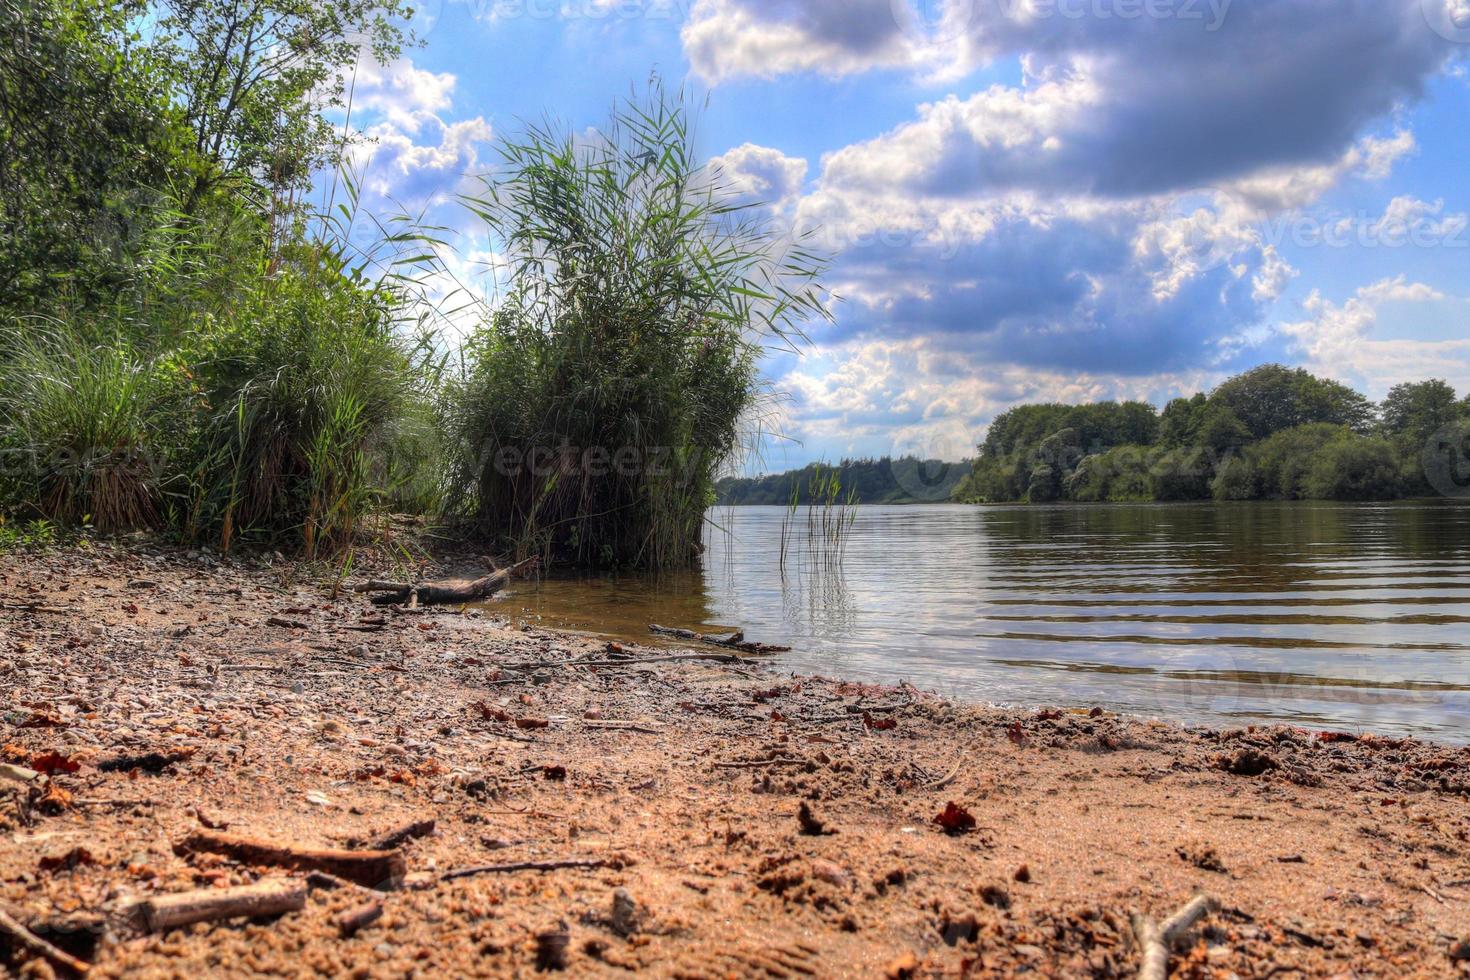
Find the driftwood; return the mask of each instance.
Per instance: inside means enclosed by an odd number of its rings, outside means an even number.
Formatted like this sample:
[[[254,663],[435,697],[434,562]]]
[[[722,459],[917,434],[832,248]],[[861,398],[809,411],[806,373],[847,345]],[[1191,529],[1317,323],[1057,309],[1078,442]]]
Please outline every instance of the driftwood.
[[[246,886],[223,888],[209,888],[153,897],[133,905],[135,919],[146,931],[157,932],[195,923],[246,917],[270,916],[303,909],[308,890],[303,882],[269,880]]]
[[[746,641],[742,630],[727,634],[708,634],[686,629],[661,626],[657,624],[650,624],[649,630],[656,634],[733,649],[752,654],[770,654],[790,651],[790,647]]]
[[[1206,895],[1198,895],[1161,925],[1149,917],[1135,913],[1132,917],[1132,928],[1142,956],[1142,963],[1138,975],[1138,980],[1167,980],[1170,951],[1198,921],[1215,907],[1215,901]]]
[[[238,835],[209,832],[197,832],[183,839],[174,848],[176,853],[206,852],[222,854],[244,863],[270,866],[302,871],[321,871],[366,887],[395,887],[406,875],[406,862],[401,852],[394,850],[349,850],[304,848],[287,845],[279,845]]]
[[[0,937],[4,937],[13,945],[34,955],[66,968],[80,975],[88,973],[88,964],[76,958],[36,935],[3,910],[0,910]]]
[[[375,605],[387,605],[408,603],[422,606],[460,604],[471,602],[486,598],[503,589],[514,575],[524,574],[536,565],[539,559],[531,558],[473,581],[456,583],[425,583],[417,585],[373,580],[352,585],[352,591],[362,593],[383,593],[370,599]]]

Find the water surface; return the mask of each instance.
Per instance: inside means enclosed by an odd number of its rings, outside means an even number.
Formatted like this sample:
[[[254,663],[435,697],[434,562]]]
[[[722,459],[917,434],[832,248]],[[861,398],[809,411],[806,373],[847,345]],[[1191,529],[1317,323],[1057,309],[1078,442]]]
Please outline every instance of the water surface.
[[[1412,733],[1470,742],[1470,507],[1435,501],[1384,505],[1290,504],[985,507],[943,505],[859,508],[840,553],[806,540],[804,514],[789,529],[782,561],[783,507],[712,509],[703,569],[675,576],[556,579],[525,585],[498,604],[497,612],[552,625],[646,641],[648,622],[715,630],[739,626],[753,639],[792,645],[781,665],[792,670],[890,682],[902,680],[955,697],[1011,704],[1099,705],[1126,712],[1208,724],[1282,720],[1309,726]]]

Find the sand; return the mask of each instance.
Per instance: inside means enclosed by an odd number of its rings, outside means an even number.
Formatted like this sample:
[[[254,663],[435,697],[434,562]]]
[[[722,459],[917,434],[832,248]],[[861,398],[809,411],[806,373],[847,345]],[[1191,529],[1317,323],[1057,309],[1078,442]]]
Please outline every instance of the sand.
[[[1173,977],[1470,977],[1470,752],[1461,747],[1286,728],[1193,730],[1072,705],[1031,712],[959,704],[918,691],[783,674],[776,660],[651,659],[698,653],[518,627],[487,611],[379,609],[282,561],[225,559],[138,542],[0,557],[0,741],[10,764],[54,771],[45,787],[0,780],[0,910],[89,962],[94,976],[515,976],[563,970],[572,975],[719,977],[1135,976],[1141,962],[1129,916],[1165,917],[1201,892],[1218,903],[1171,955]],[[144,933],[134,910],[150,896],[306,877],[306,870],[256,865],[177,845],[209,828],[294,848],[353,848],[404,824],[430,821],[434,830],[398,845],[408,873],[391,891],[312,887],[300,911]],[[47,976],[50,964],[9,944],[11,972]],[[381,917],[344,936],[337,915],[381,903]],[[595,864],[450,876],[456,869],[552,862]],[[418,570],[427,578],[484,572],[449,559]]]

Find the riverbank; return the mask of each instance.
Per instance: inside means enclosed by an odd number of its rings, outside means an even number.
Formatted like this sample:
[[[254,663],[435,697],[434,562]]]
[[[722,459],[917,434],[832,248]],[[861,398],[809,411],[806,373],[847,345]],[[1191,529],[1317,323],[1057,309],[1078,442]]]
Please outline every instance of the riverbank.
[[[0,909],[93,963],[93,974],[517,975],[560,966],[577,973],[718,976],[968,975],[1131,976],[1140,967],[1129,914],[1166,917],[1201,889],[1220,902],[1173,961],[1177,976],[1470,976],[1470,751],[1425,742],[1314,733],[1296,729],[1190,730],[1073,707],[1021,712],[960,705],[916,691],[781,674],[777,664],[706,659],[571,634],[516,628],[488,613],[383,609],[266,563],[99,546],[0,559],[0,689],[6,709],[0,738],[11,766],[54,771],[47,787],[0,780]],[[150,896],[304,875],[214,854],[196,835],[219,831],[295,848],[357,847],[392,829],[430,822],[394,847],[406,865],[401,888],[372,897],[352,885],[313,888],[300,909],[270,920],[200,924],[148,935],[129,913]],[[349,936],[337,916],[377,902],[384,914]],[[470,563],[448,563],[425,577],[481,572]],[[12,952],[21,969],[44,973],[43,961]]]

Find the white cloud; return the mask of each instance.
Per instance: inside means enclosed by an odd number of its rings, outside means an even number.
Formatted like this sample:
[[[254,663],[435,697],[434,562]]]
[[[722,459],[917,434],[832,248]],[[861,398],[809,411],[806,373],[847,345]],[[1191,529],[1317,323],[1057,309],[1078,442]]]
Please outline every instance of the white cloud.
[[[1373,337],[1383,305],[1394,303],[1424,304],[1450,301],[1441,291],[1401,275],[1361,287],[1346,302],[1334,303],[1314,290],[1303,304],[1307,319],[1279,325],[1280,332],[1290,339],[1311,370],[1351,383],[1363,384],[1371,394],[1381,394],[1394,384],[1434,377],[1444,378],[1460,388],[1470,384],[1470,339],[1430,340]]]
[[[710,168],[721,176],[729,192],[744,201],[769,205],[778,210],[791,203],[800,190],[808,169],[807,160],[789,156],[776,149],[747,142],[709,160]]]

